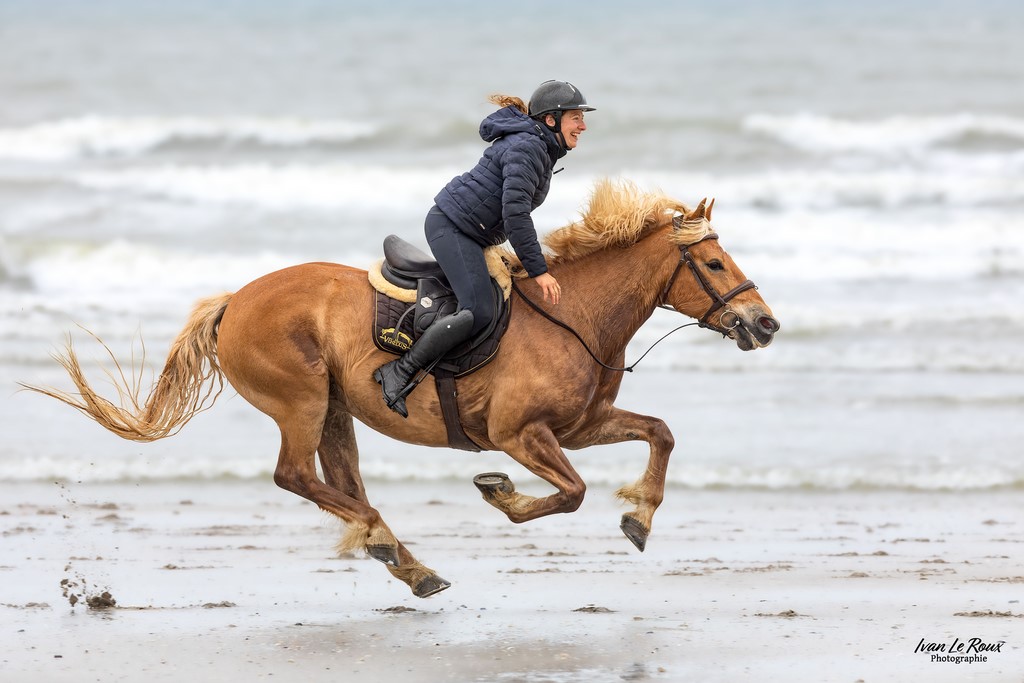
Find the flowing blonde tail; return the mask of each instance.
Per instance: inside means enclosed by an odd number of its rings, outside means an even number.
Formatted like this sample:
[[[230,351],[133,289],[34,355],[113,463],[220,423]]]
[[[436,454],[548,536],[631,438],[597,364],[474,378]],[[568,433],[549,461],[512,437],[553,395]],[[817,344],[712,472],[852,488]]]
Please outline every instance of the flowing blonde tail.
[[[224,381],[216,355],[217,327],[233,294],[227,293],[199,301],[195,306],[184,328],[173,343],[163,370],[144,405],[139,404],[140,380],[135,377],[134,361],[131,382],[115,359],[116,373],[108,372],[119,395],[119,406],[96,393],[86,380],[69,338],[66,347],[66,353],[53,356],[67,371],[79,392],[75,394],[22,384],[24,388],[52,397],[78,410],[118,436],[132,441],[149,442],[175,435],[197,414],[211,407],[223,389]],[[93,334],[113,360],[113,352]]]

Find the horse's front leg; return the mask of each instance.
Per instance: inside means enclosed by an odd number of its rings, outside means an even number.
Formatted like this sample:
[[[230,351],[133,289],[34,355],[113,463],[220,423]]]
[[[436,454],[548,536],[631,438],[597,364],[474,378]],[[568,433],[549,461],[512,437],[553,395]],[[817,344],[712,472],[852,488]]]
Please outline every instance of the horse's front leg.
[[[617,496],[635,505],[635,510],[623,514],[620,527],[629,540],[642,552],[652,527],[653,516],[663,499],[668,462],[674,445],[674,437],[664,421],[653,417],[636,414],[613,407],[592,435],[587,445],[604,445],[633,440],[646,441],[651,449],[646,471],[634,484],[623,487],[616,492]]]
[[[473,480],[486,501],[506,514],[513,523],[521,523],[551,514],[572,512],[578,509],[585,495],[586,485],[567,459],[552,431],[544,424],[537,423],[522,427],[506,439],[494,439],[494,443],[531,472],[557,488],[557,493],[541,498],[537,498],[517,492],[513,483],[503,473],[490,473],[478,475]]]

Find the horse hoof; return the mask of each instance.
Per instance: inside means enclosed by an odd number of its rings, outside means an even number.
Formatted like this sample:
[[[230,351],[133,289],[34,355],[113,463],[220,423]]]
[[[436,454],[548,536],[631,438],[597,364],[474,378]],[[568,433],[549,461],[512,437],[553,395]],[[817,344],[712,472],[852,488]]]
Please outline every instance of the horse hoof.
[[[473,482],[476,487],[487,497],[498,493],[507,494],[512,494],[515,490],[515,486],[506,474],[498,472],[480,474],[474,477]]]
[[[367,545],[366,550],[369,556],[387,565],[395,566],[399,566],[399,560],[397,552],[397,548],[391,546],[377,545]]]
[[[418,583],[413,590],[414,595],[420,598],[426,598],[443,591],[450,587],[451,583],[434,574],[432,574]]]
[[[646,541],[649,533],[637,520],[627,515],[623,515],[620,525],[620,528],[624,534],[641,553],[645,550]]]

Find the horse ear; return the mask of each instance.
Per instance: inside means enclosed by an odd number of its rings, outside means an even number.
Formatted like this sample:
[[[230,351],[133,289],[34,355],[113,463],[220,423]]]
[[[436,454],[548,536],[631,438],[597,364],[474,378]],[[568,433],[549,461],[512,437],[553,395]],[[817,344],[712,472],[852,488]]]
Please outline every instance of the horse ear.
[[[705,217],[706,210],[705,205],[707,198],[703,198],[695,209],[685,216],[684,220],[688,222],[691,221],[699,220]]]
[[[712,198],[706,209],[705,215],[705,219],[709,222],[711,221],[711,216],[713,207],[715,202],[715,198]]]

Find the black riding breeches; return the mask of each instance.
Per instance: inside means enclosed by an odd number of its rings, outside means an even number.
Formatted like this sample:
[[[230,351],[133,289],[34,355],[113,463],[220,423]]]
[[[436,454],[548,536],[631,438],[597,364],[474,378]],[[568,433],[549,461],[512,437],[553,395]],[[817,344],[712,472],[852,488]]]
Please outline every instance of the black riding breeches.
[[[425,220],[425,232],[430,250],[444,272],[459,302],[459,310],[470,310],[473,314],[473,326],[471,335],[475,335],[490,325],[496,315],[494,293],[482,246],[460,231],[438,207],[434,206],[430,209]]]

